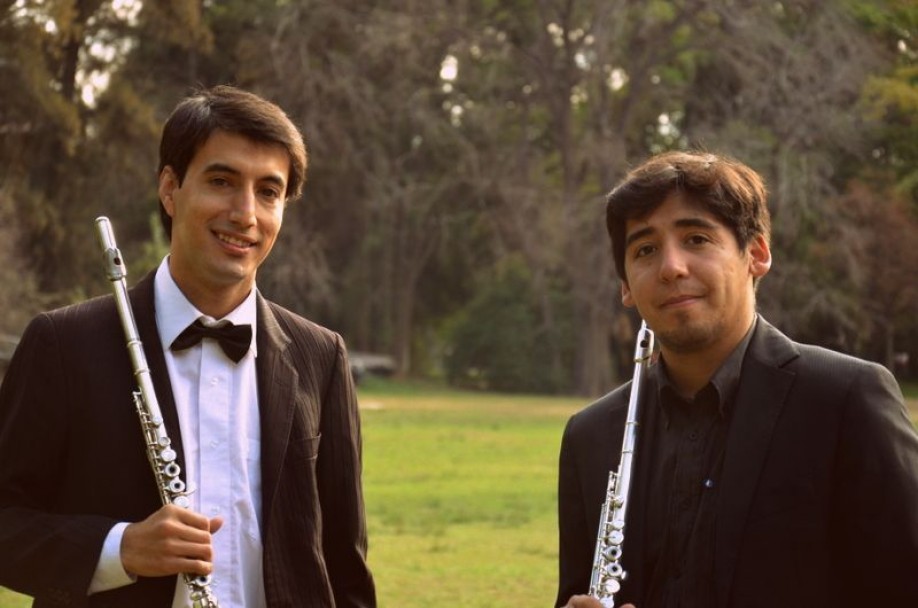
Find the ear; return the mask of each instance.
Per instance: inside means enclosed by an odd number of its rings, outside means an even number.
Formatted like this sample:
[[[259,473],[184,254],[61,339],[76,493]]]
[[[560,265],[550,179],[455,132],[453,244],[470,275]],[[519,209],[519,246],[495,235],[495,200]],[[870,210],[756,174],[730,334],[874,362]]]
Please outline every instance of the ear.
[[[769,272],[772,261],[769,244],[763,235],[757,235],[750,243],[748,247],[750,273],[754,279],[760,278]]]
[[[171,166],[166,166],[162,171],[159,177],[159,182],[158,191],[160,200],[167,213],[171,218],[175,215],[174,191],[180,187],[179,181]]]
[[[624,306],[631,308],[636,306],[629,286],[627,282],[623,280],[621,283],[622,302]]]

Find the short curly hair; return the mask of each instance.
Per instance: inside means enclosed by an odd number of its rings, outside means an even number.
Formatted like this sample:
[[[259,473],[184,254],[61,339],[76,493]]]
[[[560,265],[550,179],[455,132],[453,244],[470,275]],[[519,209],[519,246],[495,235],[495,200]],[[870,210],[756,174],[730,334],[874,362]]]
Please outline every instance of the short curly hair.
[[[646,217],[658,207],[674,192],[681,192],[719,218],[734,234],[741,250],[753,239],[760,235],[770,241],[771,224],[765,184],[760,175],[747,166],[729,157],[700,151],[671,151],[654,156],[629,172],[625,177],[607,196],[606,215],[607,229],[611,239],[616,270],[620,278],[627,283],[625,265],[626,225],[628,220]]]

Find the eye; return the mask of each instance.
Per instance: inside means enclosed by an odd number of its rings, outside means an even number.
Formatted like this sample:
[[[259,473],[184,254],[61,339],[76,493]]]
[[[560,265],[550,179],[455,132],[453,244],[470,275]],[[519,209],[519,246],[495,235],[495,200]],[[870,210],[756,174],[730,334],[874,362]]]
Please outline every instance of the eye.
[[[263,197],[267,199],[274,200],[281,198],[282,195],[279,188],[274,188],[270,187],[262,188],[260,192]]]
[[[647,243],[638,245],[633,248],[632,256],[636,259],[640,258],[645,257],[653,253],[656,249],[652,244]]]
[[[696,246],[700,246],[705,244],[711,242],[711,240],[708,236],[704,234],[696,233],[697,234],[692,234],[687,237],[686,241],[689,245]]]
[[[216,187],[224,187],[229,185],[229,181],[225,177],[219,176],[213,176],[209,181],[210,184]]]

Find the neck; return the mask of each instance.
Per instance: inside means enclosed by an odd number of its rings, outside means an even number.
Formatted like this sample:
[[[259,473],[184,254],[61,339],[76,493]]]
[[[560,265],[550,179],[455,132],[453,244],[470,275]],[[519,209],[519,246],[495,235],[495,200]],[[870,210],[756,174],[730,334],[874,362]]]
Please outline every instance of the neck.
[[[240,296],[233,296],[229,293],[227,297],[214,296],[214,294],[198,294],[192,295],[180,287],[190,302],[199,310],[206,315],[215,319],[221,319],[237,308],[245,299],[249,292],[244,293]]]
[[[713,364],[700,358],[694,357],[687,357],[677,354],[667,353],[665,349],[661,349],[666,363],[666,370],[670,380],[680,396],[686,399],[692,399],[709,381],[723,361],[723,358]]]
[[[661,352],[666,364],[667,374],[679,394],[684,398],[691,399],[705,386],[746,335],[755,318],[753,311],[745,324],[738,324],[736,330],[722,336],[714,342],[694,350],[672,349],[661,343]]]
[[[221,319],[234,310],[244,301],[254,287],[254,282],[248,283],[234,283],[226,286],[212,285],[203,285],[198,282],[189,281],[171,272],[171,265],[170,272],[176,285],[189,302],[201,312],[215,319]]]

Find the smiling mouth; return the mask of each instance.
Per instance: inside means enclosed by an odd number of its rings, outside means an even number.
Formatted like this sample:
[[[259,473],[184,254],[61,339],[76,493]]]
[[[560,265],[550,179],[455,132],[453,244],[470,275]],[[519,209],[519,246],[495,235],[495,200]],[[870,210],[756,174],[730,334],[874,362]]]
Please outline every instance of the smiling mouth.
[[[215,233],[218,240],[227,244],[231,245],[235,247],[243,248],[247,248],[254,247],[255,243],[251,241],[235,237],[221,233]]]
[[[673,307],[677,307],[688,304],[695,301],[700,298],[698,296],[686,295],[675,297],[666,300],[662,303],[661,307],[666,308]]]

